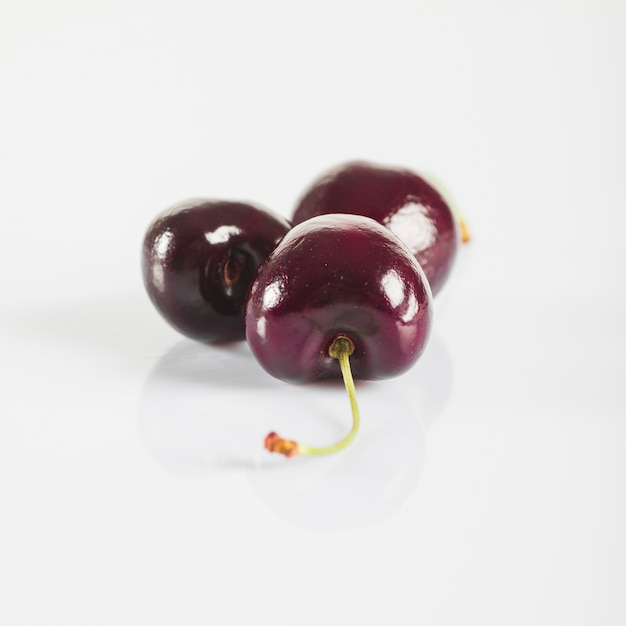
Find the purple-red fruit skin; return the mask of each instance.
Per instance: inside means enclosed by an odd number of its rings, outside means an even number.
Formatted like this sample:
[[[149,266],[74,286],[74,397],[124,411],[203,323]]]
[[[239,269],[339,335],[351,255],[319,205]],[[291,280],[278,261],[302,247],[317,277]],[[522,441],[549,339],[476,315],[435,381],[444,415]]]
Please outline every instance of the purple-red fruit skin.
[[[437,294],[445,282],[452,268],[459,243],[458,225],[453,212],[437,190],[417,174],[406,169],[381,166],[365,162],[350,162],[333,169],[314,182],[298,203],[292,221],[296,225],[316,215],[332,213],[350,213],[368,216],[390,229],[409,247],[424,270],[433,294]]]
[[[424,350],[431,326],[431,292],[420,266],[405,245],[392,233],[370,218],[344,214],[317,216],[295,227],[287,234],[262,266],[250,289],[246,310],[246,334],[251,349],[263,367],[275,377],[292,382],[304,382],[341,376],[338,361],[328,355],[329,346],[338,335],[346,335],[354,342],[355,350],[349,359],[355,379],[380,379],[397,375],[411,367]]]
[[[148,228],[143,244],[142,265],[144,284],[151,300],[163,317],[181,333],[193,339],[208,342],[218,342],[245,339],[244,310],[246,294],[259,266],[291,227],[285,219],[260,206],[242,202],[199,199],[180,203],[158,215]]]

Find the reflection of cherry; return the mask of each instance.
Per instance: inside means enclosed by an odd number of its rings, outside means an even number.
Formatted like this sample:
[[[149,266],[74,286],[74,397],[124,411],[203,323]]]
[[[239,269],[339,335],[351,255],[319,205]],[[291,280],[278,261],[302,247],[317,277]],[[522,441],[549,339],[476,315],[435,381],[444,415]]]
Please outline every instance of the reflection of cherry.
[[[266,448],[290,456],[298,454],[325,454],[345,447],[355,435],[359,425],[359,414],[351,375],[358,379],[380,379],[400,374],[412,366],[424,350],[430,330],[431,314],[431,294],[422,270],[406,246],[392,233],[370,218],[344,214],[318,216],[298,225],[288,233],[263,265],[251,287],[246,308],[246,333],[251,349],[264,368],[276,377],[293,382],[303,382],[343,376],[352,407],[353,427],[347,437],[337,444],[322,448],[310,448],[270,433],[266,439]]]
[[[470,238],[461,217],[456,216],[440,194],[420,176],[408,170],[379,166],[362,162],[352,162],[336,168],[317,180],[302,197],[294,213],[293,223],[298,224],[316,215],[335,213],[352,213],[368,216],[386,226],[407,244],[424,270],[434,294],[438,293],[445,282],[453,264],[458,245],[457,221],[464,241]]]
[[[341,427],[336,407],[345,401],[341,386],[332,381],[315,385],[289,385],[267,376],[252,356],[244,342],[226,347],[206,345],[183,339],[171,346],[154,365],[145,382],[138,403],[138,432],[148,458],[161,470],[179,479],[193,479],[245,474],[253,490],[272,512],[284,520],[306,528],[329,529],[365,527],[390,517],[406,502],[418,482],[426,455],[428,427],[437,421],[449,399],[453,377],[451,357],[442,338],[435,330],[430,337],[427,350],[413,368],[403,376],[381,382],[360,385],[359,392],[364,411],[359,440],[364,445],[348,447],[345,453],[318,457],[313,464],[303,458],[282,464],[283,459],[263,452],[259,445],[268,423],[286,432],[294,428],[301,438],[332,439]],[[284,406],[302,407],[297,415],[275,409],[277,397]],[[239,410],[234,415],[231,409],[233,394],[242,394]]]
[[[142,260],[144,282],[148,293],[155,307],[174,328],[191,338],[206,341],[226,341],[243,339],[245,335],[243,311],[246,294],[259,266],[289,229],[289,224],[281,217],[263,208],[248,203],[206,200],[194,200],[177,205],[159,215],[149,227],[144,239]]]

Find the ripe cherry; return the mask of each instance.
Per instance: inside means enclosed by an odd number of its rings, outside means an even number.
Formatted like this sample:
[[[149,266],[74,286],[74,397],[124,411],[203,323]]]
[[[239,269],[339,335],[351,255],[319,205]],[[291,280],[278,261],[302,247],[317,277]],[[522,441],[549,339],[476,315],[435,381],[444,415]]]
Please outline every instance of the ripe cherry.
[[[325,454],[345,447],[357,433],[359,418],[352,375],[358,379],[380,379],[397,375],[409,369],[423,352],[429,335],[431,322],[431,292],[423,272],[408,248],[390,231],[372,219],[363,216],[343,214],[315,216],[293,228],[282,240],[261,267],[250,289],[246,307],[246,334],[251,349],[263,367],[271,374],[286,381],[305,382],[332,377],[343,377],[352,406],[353,428],[344,440],[326,448],[310,448],[270,433],[265,441],[269,450],[291,456],[295,454]]]
[[[422,178],[409,170],[376,165],[364,162],[351,162],[335,168],[314,182],[298,203],[293,217],[294,226],[316,215],[332,213],[352,213],[370,217],[387,227],[406,243],[422,267],[430,284],[433,294],[437,294],[445,282],[451,270],[457,252],[459,236],[457,228],[461,229],[463,240],[470,239],[464,223],[459,216],[455,216],[452,210],[436,189]]]
[[[244,313],[245,296],[258,268],[290,228],[286,220],[264,208],[248,203],[200,199],[180,203],[158,215],[149,227],[143,242],[142,267],[145,287],[154,305],[164,318],[181,333],[191,338],[208,342],[237,340],[245,338]]]

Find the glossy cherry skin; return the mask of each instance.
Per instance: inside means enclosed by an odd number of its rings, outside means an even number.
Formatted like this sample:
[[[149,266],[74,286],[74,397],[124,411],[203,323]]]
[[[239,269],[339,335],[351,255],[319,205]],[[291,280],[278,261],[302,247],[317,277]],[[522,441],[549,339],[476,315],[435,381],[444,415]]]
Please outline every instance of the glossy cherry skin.
[[[340,335],[346,335],[356,347],[350,359],[354,379],[380,379],[397,375],[407,370],[421,354],[427,342],[431,323],[431,292],[422,270],[409,250],[395,235],[372,219],[361,216],[344,214],[318,216],[296,226],[288,233],[262,266],[250,289],[246,309],[246,331],[249,345],[262,366],[275,377],[292,382],[306,382],[318,379],[341,376],[338,361],[329,355],[330,345]]]
[[[294,225],[317,215],[331,213],[353,213],[370,217],[387,227],[406,243],[422,267],[429,281],[433,294],[437,294],[445,282],[452,268],[459,244],[458,224],[449,206],[436,189],[418,175],[406,169],[381,166],[364,162],[352,162],[337,167],[319,178],[305,193],[296,207],[292,221]]]
[[[290,228],[286,220],[264,208],[248,203],[200,199],[181,203],[161,213],[149,226],[143,242],[142,265],[144,284],[151,300],[163,317],[181,333],[193,339],[209,342],[240,340],[245,338],[244,310],[245,296],[258,268]]]

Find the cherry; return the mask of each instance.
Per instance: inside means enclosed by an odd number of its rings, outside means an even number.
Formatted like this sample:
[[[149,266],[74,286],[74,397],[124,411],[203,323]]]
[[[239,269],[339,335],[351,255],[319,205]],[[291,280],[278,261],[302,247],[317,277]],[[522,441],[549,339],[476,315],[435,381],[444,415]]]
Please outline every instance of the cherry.
[[[470,238],[461,216],[456,216],[437,190],[422,178],[409,170],[382,166],[364,162],[352,162],[337,167],[324,175],[312,184],[300,200],[294,212],[293,225],[298,224],[316,215],[332,213],[353,213],[370,217],[387,227],[406,243],[424,270],[433,294],[438,293],[449,275],[457,252],[460,226],[464,242]]]
[[[340,214],[314,217],[294,227],[282,240],[261,267],[249,291],[246,307],[246,334],[251,350],[265,369],[277,378],[298,383],[343,376],[352,407],[353,428],[343,441],[325,448],[310,448],[270,433],[265,443],[268,450],[291,456],[295,454],[323,454],[341,449],[355,436],[359,423],[359,413],[354,390],[353,376],[358,379],[381,379],[397,375],[409,369],[422,353],[427,342],[431,323],[431,292],[423,272],[408,248],[389,230],[370,218],[358,215]]]
[[[244,315],[245,296],[259,266],[289,229],[287,220],[262,207],[241,202],[199,199],[180,203],[158,215],[148,228],[143,244],[142,264],[144,283],[151,300],[163,317],[181,333],[191,338],[208,342],[237,340],[245,338]]]

